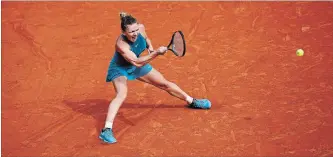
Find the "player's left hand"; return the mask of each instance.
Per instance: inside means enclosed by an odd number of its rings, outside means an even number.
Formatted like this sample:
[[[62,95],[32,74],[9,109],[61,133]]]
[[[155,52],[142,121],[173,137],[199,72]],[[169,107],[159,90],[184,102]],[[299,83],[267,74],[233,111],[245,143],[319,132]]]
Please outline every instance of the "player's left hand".
[[[156,50],[160,55],[164,55],[165,53],[168,49],[167,47],[163,46],[160,47]]]

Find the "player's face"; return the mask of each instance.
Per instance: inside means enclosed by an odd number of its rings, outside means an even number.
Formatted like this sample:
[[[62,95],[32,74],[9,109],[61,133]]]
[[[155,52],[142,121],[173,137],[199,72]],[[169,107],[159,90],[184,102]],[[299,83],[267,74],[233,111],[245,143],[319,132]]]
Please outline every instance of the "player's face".
[[[129,40],[132,42],[135,42],[139,33],[139,25],[137,23],[133,23],[135,24],[127,25],[127,28],[125,32],[124,33],[124,34],[127,38]]]

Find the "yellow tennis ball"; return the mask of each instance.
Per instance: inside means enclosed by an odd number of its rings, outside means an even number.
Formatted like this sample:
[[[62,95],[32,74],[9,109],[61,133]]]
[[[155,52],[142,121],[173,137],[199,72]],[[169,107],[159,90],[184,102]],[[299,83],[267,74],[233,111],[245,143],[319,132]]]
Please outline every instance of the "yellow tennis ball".
[[[296,55],[299,56],[303,56],[304,55],[304,51],[301,49],[299,49],[296,51]]]

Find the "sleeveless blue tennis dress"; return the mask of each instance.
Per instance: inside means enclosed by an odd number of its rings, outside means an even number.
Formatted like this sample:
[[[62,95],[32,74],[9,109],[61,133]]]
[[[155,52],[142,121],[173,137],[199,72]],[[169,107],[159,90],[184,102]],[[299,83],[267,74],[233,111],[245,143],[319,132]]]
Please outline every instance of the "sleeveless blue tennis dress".
[[[110,62],[107,74],[106,81],[106,82],[110,82],[112,81],[116,78],[120,76],[124,76],[129,80],[134,80],[147,74],[152,70],[152,66],[149,64],[145,64],[145,65],[141,67],[137,67],[132,64],[125,59],[120,53],[116,51],[111,61]],[[138,34],[137,40],[134,42],[129,41],[125,36],[123,36],[124,38],[130,46],[130,50],[135,53],[135,54],[138,58],[146,48],[147,44],[145,38],[140,34]]]

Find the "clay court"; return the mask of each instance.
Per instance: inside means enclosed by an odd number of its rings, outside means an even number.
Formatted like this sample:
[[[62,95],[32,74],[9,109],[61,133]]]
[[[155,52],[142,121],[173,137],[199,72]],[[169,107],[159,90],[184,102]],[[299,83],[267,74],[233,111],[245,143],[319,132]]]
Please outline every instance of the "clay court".
[[[2,2],[2,48],[2,106],[1,110],[2,128],[2,156],[302,156],[333,156],[333,2],[327,2]],[[198,98],[208,98],[212,103],[211,110],[196,110],[185,107],[185,103],[154,87],[138,81],[128,82],[129,93],[115,120],[114,133],[119,143],[111,145],[104,144],[97,138],[104,125],[108,105],[115,94],[112,84],[104,82],[109,62],[114,53],[114,43],[120,32],[120,21],[118,12],[122,10],[131,13],[145,26],[155,48],[167,45],[173,32],[182,29],[187,43],[186,57],[178,58],[171,53],[160,56],[150,63],[168,79],[174,82],[192,96]],[[296,51],[299,47],[305,51],[304,56],[296,56]]]

